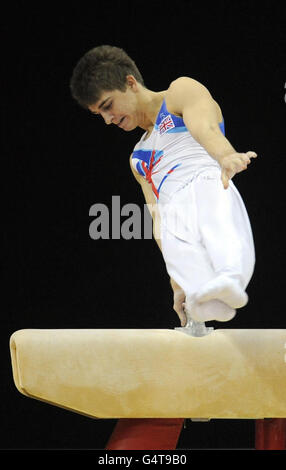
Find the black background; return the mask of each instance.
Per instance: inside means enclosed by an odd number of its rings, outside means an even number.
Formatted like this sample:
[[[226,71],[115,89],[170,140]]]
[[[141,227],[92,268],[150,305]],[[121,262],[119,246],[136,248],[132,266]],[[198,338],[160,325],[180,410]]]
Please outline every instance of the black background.
[[[129,155],[144,130],[138,129],[130,133],[104,123],[80,108],[70,97],[69,82],[73,67],[86,51],[97,45],[109,44],[121,47],[134,59],[149,89],[156,91],[165,90],[172,80],[185,74],[205,84],[222,108],[228,139],[238,151],[254,150],[259,154],[246,171],[235,177],[234,181],[244,200],[251,220],[256,249],[256,266],[254,275],[248,287],[249,303],[227,324],[211,324],[217,328],[285,328],[285,322],[284,178],[285,158],[285,6],[277,2],[260,2],[124,1],[36,3],[17,1],[2,16],[2,61],[1,85],[2,185],[4,189],[2,219],[4,281],[2,285],[1,346],[1,449],[103,449],[117,420],[95,420],[24,397],[15,388],[12,377],[8,338],[14,331],[24,328],[153,328],[172,329],[180,325],[172,306],[172,294],[163,260],[154,240],[94,240],[89,236],[90,206],[99,202],[111,207],[112,195],[120,195],[121,206],[127,203],[144,204],[144,198],[129,168]],[[254,420],[213,420],[209,423],[188,422],[179,439],[178,448],[252,448],[254,444]]]

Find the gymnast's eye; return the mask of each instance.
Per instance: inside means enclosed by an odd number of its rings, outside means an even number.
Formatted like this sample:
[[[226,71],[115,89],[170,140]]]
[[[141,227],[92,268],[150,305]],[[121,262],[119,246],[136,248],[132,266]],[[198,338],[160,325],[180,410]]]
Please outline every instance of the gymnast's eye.
[[[113,102],[111,101],[108,105],[103,108],[105,110],[107,110],[111,109]]]

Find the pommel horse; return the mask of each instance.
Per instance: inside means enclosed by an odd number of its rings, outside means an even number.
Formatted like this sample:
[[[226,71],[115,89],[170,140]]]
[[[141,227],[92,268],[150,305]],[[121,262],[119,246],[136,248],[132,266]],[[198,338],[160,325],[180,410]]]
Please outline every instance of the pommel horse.
[[[186,327],[172,329],[24,329],[14,332],[10,338],[10,345],[13,379],[19,392],[29,397],[98,419],[119,419],[105,449],[176,449],[177,444],[184,421],[188,418],[194,421],[208,421],[212,419],[256,419],[254,446],[256,450],[286,449],[286,329],[212,329],[188,320]]]

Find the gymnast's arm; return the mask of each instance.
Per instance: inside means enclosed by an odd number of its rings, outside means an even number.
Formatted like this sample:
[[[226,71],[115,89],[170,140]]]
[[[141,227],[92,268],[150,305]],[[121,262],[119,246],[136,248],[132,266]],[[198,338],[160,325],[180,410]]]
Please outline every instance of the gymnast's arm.
[[[219,121],[221,116],[218,112],[219,107],[212,97],[206,87],[197,81],[188,77],[181,77],[171,83],[168,98],[171,105],[175,112],[183,117],[184,123],[196,141],[200,143],[213,158],[218,161],[222,169],[222,181],[225,189],[227,189],[229,180],[236,174],[246,169],[249,163],[251,158],[255,158],[257,154],[251,151],[244,153],[238,153],[222,133],[219,126]]]
[[[158,210],[158,206],[155,199],[151,186],[142,175],[139,175],[134,169],[132,163],[132,154],[130,157],[130,166],[133,174],[135,178],[140,185],[143,192],[146,203],[153,220],[153,235],[162,253],[161,239],[160,228],[160,215]],[[179,317],[181,321],[181,325],[185,326],[187,320],[184,312],[184,308],[183,304],[185,300],[185,294],[182,288],[170,277],[170,282],[174,295],[174,303],[173,307]]]
[[[161,241],[160,228],[160,216],[157,205],[152,189],[150,185],[143,176],[138,174],[134,169],[132,163],[132,154],[130,157],[130,166],[133,174],[135,178],[140,185],[143,192],[146,203],[149,211],[153,220],[153,235],[161,251],[162,251]]]

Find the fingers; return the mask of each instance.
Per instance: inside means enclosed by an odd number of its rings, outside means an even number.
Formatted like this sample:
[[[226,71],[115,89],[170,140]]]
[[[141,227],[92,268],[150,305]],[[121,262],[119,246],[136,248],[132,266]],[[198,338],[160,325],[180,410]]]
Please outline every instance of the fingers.
[[[179,317],[179,318],[181,322],[181,326],[185,326],[187,323],[187,317],[185,312],[184,309],[185,304],[183,303],[182,303],[178,306],[179,305],[175,303],[173,307]]]
[[[257,154],[256,153],[252,151],[248,151],[248,152],[241,154],[240,155],[240,163],[238,163],[236,171],[236,173],[238,173],[247,169],[248,166],[251,162],[251,158],[256,158],[257,156]]]
[[[247,155],[247,153],[243,154],[240,154],[237,160],[236,165],[236,172],[242,171],[246,169],[247,169],[247,165],[251,163],[250,156]]]
[[[245,153],[236,153],[229,156],[223,159],[221,178],[223,185],[224,189],[227,189],[229,185],[229,180],[237,173],[239,173],[247,169],[248,166],[251,162],[251,158],[256,158],[257,156],[256,152],[252,151],[249,151]]]
[[[225,171],[223,170],[221,175],[221,179],[223,184],[224,189],[227,189],[229,185],[229,179]]]
[[[252,151],[248,151],[247,153],[246,151],[246,155],[249,157],[247,158],[256,158],[257,156],[257,154],[256,153]]]
[[[252,151],[248,151],[248,152],[241,154],[240,155],[240,159],[242,163],[243,165],[244,163],[244,168],[242,169],[247,169],[247,165],[251,163],[251,158],[257,158],[257,154],[256,153]]]
[[[187,318],[185,313],[183,312],[177,312],[178,315],[181,322],[181,326],[184,327],[187,323]]]
[[[186,304],[184,301],[182,304],[182,310],[183,314],[181,320],[181,326],[186,326],[187,322],[187,317],[185,309],[186,305]]]

